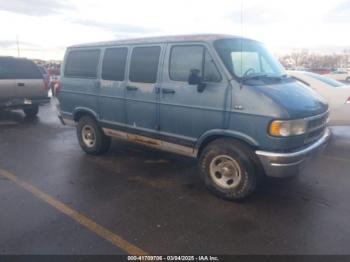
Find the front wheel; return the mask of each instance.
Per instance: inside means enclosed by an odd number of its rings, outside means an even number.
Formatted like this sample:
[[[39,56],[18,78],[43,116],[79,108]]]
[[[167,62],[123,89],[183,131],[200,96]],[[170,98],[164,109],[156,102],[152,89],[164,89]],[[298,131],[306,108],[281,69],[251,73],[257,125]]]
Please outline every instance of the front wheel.
[[[257,164],[254,153],[252,151],[248,146],[235,140],[223,138],[214,141],[207,146],[200,155],[199,163],[201,174],[208,189],[216,195],[222,198],[230,200],[240,200],[245,198],[252,194],[256,187],[260,174],[260,170]]]
[[[97,124],[95,120],[87,116],[83,116],[79,121],[77,127],[77,135],[81,148],[87,153],[93,155],[99,155],[105,153],[109,149],[111,141],[110,137],[106,136],[101,129]]]

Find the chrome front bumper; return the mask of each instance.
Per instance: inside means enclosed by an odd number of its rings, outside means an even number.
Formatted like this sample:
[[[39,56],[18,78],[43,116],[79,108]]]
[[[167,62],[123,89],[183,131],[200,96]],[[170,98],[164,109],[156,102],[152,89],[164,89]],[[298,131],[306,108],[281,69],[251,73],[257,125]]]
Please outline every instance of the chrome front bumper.
[[[259,150],[255,152],[261,162],[267,176],[274,177],[289,177],[298,174],[304,163],[306,159],[311,157],[324,149],[328,143],[331,135],[331,131],[327,128],[323,136],[318,140],[312,144],[298,151],[287,153],[276,153],[272,152],[260,151]]]

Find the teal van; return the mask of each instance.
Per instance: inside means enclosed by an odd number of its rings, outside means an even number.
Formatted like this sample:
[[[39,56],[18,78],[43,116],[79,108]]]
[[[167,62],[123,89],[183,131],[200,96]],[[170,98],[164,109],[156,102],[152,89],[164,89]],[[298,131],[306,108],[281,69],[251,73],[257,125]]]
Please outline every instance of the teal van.
[[[77,45],[67,48],[61,71],[61,86],[58,95],[61,123],[76,126],[78,140],[83,150],[89,154],[99,155],[107,151],[113,137],[198,159],[200,172],[207,187],[213,192],[221,197],[232,200],[243,199],[253,192],[262,176],[287,177],[298,174],[305,161],[325,147],[331,135],[327,127],[328,115],[328,105],[322,98],[299,82],[288,76],[280,64],[261,43],[253,40],[227,35],[186,35],[137,39]]]

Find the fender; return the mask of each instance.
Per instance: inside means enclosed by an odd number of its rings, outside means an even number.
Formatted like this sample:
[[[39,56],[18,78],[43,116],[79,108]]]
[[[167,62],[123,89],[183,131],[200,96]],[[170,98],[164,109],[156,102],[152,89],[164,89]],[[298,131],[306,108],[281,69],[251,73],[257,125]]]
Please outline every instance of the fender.
[[[77,118],[78,115],[79,117],[79,114],[86,113],[87,113],[93,116],[98,122],[99,118],[99,115],[98,117],[97,113],[90,109],[85,107],[76,107],[73,111],[73,118],[76,122]]]
[[[214,129],[206,132],[202,135],[200,137],[197,141],[195,147],[196,150],[199,150],[205,141],[211,137],[231,137],[242,141],[253,147],[259,147],[259,143],[253,138],[243,133],[231,130],[225,129]]]

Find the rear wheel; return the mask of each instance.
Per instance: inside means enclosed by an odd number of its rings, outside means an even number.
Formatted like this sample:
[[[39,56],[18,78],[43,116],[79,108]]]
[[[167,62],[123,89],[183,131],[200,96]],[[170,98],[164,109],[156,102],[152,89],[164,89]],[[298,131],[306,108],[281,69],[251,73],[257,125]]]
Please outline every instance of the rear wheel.
[[[255,158],[254,154],[250,148],[244,144],[232,139],[223,138],[214,141],[207,146],[200,155],[199,163],[201,174],[208,189],[216,195],[222,198],[230,200],[240,200],[245,198],[252,194],[255,189],[261,174]]]
[[[35,117],[38,113],[39,112],[39,108],[36,104],[36,106],[28,107],[29,108],[24,108],[23,110],[26,116],[27,117],[31,118]]]
[[[77,136],[81,147],[86,153],[94,155],[99,155],[105,153],[109,149],[111,141],[110,137],[106,136],[103,132],[101,128],[97,125],[96,121],[90,117],[84,115],[79,121],[77,127]]]

